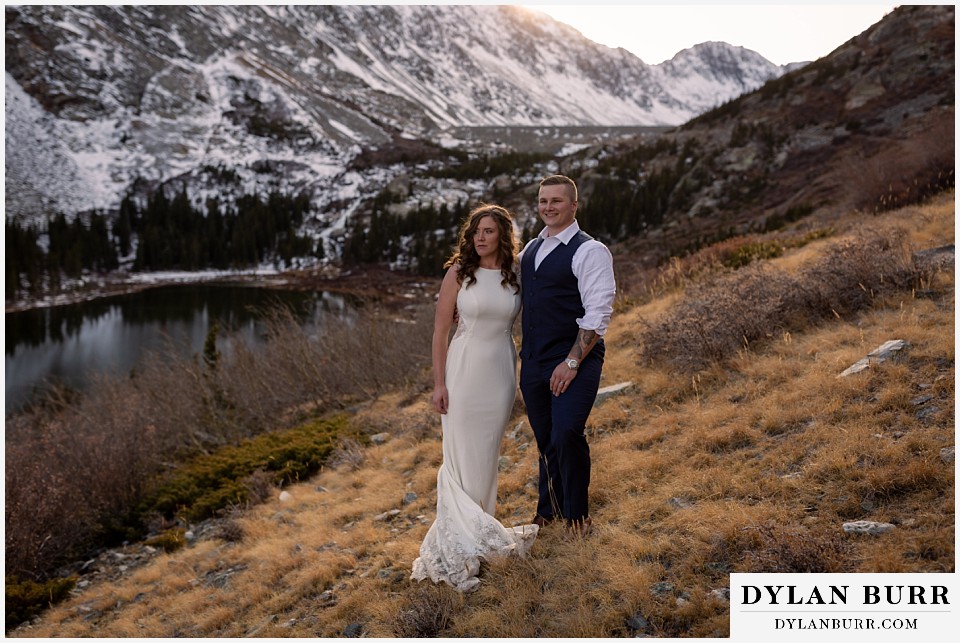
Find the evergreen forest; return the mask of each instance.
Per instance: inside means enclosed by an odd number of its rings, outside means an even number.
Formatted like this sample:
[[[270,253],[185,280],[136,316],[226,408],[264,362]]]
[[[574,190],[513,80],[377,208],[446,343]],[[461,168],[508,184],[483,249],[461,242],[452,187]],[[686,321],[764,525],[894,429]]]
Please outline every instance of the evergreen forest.
[[[63,213],[52,214],[42,225],[25,225],[9,218],[6,223],[6,298],[60,292],[65,280],[78,280],[91,273],[104,273],[128,264],[134,271],[240,269],[271,263],[280,267],[289,267],[295,258],[324,258],[323,242],[298,233],[311,206],[306,194],[288,195],[274,191],[264,197],[245,194],[229,205],[211,197],[202,208],[195,206],[184,188],[172,196],[160,188],[144,200],[125,195],[115,215],[96,211],[84,213],[68,221]],[[401,198],[384,189],[373,201],[369,214],[356,216],[344,239],[340,238],[344,266],[383,263],[425,275],[438,275],[456,242],[457,225],[467,215],[468,204],[419,204],[409,212],[399,213],[389,207]]]
[[[309,207],[308,198],[300,195],[291,196],[273,192],[264,198],[254,195],[242,195],[232,206],[224,206],[216,199],[208,199],[205,210],[193,206],[185,189],[171,198],[160,188],[141,205],[129,194],[123,198],[115,218],[96,211],[81,214],[69,221],[62,212],[49,216],[43,227],[22,225],[17,221],[8,219],[6,223],[6,295],[9,299],[25,293],[58,292],[64,279],[80,279],[86,272],[101,273],[119,268],[121,261],[132,262],[133,269],[140,271],[244,268],[270,262],[287,265],[293,257],[317,255],[315,242],[296,233]]]
[[[443,265],[455,246],[458,226],[468,213],[469,207],[465,202],[459,201],[451,208],[444,202],[437,208],[432,203],[418,204],[416,208],[403,214],[390,210],[390,204],[399,202],[400,197],[385,189],[374,200],[369,218],[355,217],[343,245],[342,258],[344,265],[351,266],[365,264],[388,263],[395,266],[400,262],[404,262],[403,267],[423,275],[441,275]]]

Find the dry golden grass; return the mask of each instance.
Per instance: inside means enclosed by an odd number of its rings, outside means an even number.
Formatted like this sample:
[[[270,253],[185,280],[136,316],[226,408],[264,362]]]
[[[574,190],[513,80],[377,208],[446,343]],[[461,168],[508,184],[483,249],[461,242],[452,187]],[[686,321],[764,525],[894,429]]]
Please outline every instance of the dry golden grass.
[[[662,366],[639,366],[636,334],[643,324],[670,310],[661,300],[622,309],[610,329],[604,384],[632,381],[632,389],[597,406],[588,425],[594,466],[591,493],[595,532],[585,541],[566,541],[557,528],[544,528],[528,560],[493,560],[483,565],[481,589],[470,595],[409,579],[409,569],[434,514],[436,474],[441,458],[439,423],[428,407],[425,387],[379,397],[357,411],[352,421],[370,433],[389,432],[390,441],[365,449],[361,463],[328,467],[313,479],[288,488],[290,500],[273,499],[234,516],[239,540],[206,539],[174,554],[163,554],[119,582],[96,584],[10,636],[338,637],[359,624],[365,637],[431,636],[590,637],[633,636],[626,620],[642,613],[652,637],[723,637],[729,634],[729,606],[715,591],[728,587],[732,571],[827,572],[949,572],[954,570],[954,467],[940,460],[940,450],[954,441],[954,277],[952,272],[930,275],[923,298],[905,290],[886,295],[862,312],[772,337],[762,347],[744,349],[727,364],[682,377]],[[519,405],[504,438],[498,517],[509,525],[527,520],[535,507],[536,449]],[[953,194],[930,203],[860,221],[866,226],[900,225],[916,248],[953,242]],[[836,375],[888,339],[904,339],[911,345],[903,357],[844,379]],[[856,518],[892,522],[898,528],[877,538],[845,535],[842,523]],[[770,262],[792,270],[817,259],[818,242]],[[918,410],[935,405],[940,410],[918,418]],[[412,490],[418,499],[404,506],[403,495]],[[394,508],[400,513],[384,520],[374,518]],[[933,396],[925,405],[914,403],[920,394]]]

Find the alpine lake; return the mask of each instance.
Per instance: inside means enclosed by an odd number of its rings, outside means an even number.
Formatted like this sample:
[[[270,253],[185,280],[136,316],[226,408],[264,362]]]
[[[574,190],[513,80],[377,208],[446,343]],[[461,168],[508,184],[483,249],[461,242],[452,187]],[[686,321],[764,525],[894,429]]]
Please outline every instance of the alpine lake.
[[[6,313],[5,407],[7,415],[20,409],[53,386],[64,386],[81,392],[105,375],[124,376],[130,374],[148,353],[172,351],[201,354],[213,324],[217,325],[217,349],[227,355],[238,337],[253,347],[265,341],[264,311],[277,306],[284,306],[306,326],[351,317],[360,301],[349,295],[319,291],[285,290],[249,285],[221,284],[190,284],[152,287],[132,293],[99,298],[83,302]]]

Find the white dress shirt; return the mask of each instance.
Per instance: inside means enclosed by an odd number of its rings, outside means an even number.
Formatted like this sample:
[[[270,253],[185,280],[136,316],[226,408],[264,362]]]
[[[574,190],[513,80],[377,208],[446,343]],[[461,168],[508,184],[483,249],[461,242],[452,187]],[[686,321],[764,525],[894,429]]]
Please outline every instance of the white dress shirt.
[[[595,330],[599,336],[605,335],[612,313],[616,289],[613,268],[612,255],[606,246],[594,238],[581,244],[576,251],[572,259],[572,270],[578,281],[578,287],[585,312],[584,316],[576,320],[579,327],[585,330]],[[575,219],[572,224],[555,236],[547,236],[548,229],[544,227],[539,236],[543,240],[534,258],[535,268],[538,268],[545,257],[562,244],[567,245],[580,230],[579,223]],[[529,242],[519,254],[520,260],[529,246]]]

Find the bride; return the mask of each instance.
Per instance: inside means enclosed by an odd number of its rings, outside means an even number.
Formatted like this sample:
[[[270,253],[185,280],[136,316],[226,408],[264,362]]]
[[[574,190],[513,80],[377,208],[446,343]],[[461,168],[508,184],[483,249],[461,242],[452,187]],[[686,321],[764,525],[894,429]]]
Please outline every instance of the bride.
[[[477,589],[480,559],[512,554],[526,556],[540,528],[534,524],[505,528],[495,517],[499,447],[516,397],[516,352],[511,329],[520,308],[520,288],[515,271],[516,249],[511,214],[501,206],[483,205],[473,210],[460,229],[458,248],[444,266],[448,269],[441,286],[436,309],[432,351],[435,386],[432,400],[434,408],[441,414],[443,460],[437,475],[437,515],[420,548],[420,556],[413,562],[411,579],[448,583],[462,592]],[[447,344],[456,309],[460,317],[454,338]]]

